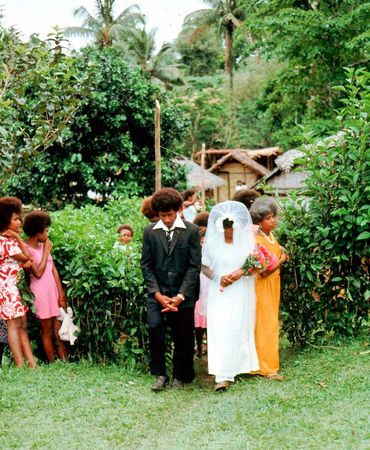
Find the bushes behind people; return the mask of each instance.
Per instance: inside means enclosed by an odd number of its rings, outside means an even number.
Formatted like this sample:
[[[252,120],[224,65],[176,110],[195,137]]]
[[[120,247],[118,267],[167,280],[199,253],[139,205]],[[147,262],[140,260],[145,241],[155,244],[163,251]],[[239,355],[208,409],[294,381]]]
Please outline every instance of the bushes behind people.
[[[307,147],[303,164],[309,174],[306,193],[308,200],[301,201],[296,198],[295,202],[286,204],[280,238],[291,256],[291,261],[284,270],[283,291],[284,327],[291,341],[302,343],[327,335],[341,336],[346,335],[353,336],[369,320],[370,300],[369,264],[370,258],[370,150],[369,146],[370,126],[369,120],[370,100],[368,89],[370,73],[360,70],[356,73],[352,70],[348,73],[349,85],[340,89],[346,92],[345,106],[339,118],[343,132]]]
[[[145,353],[146,329],[144,313],[145,303],[145,293],[140,265],[142,231],[147,222],[140,212],[141,201],[134,199],[114,200],[104,207],[87,206],[80,209],[67,208],[53,214],[53,222],[50,235],[54,245],[54,257],[62,279],[66,285],[67,298],[74,311],[81,328],[74,353],[75,357],[88,357],[95,361],[113,361],[122,355],[127,365],[134,365]],[[113,248],[116,237],[117,226],[123,222],[130,223],[135,231],[131,250],[124,252]]]

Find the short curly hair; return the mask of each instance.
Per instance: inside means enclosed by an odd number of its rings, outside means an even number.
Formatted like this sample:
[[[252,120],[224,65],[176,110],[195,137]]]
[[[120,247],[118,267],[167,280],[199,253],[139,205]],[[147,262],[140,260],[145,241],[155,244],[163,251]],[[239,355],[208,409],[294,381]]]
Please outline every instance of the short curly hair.
[[[250,209],[250,213],[254,224],[258,224],[262,222],[264,218],[271,214],[277,215],[278,211],[278,206],[275,200],[269,197],[260,197],[255,200]]]
[[[143,200],[141,207],[141,213],[148,219],[152,222],[155,222],[159,220],[158,213],[153,211],[152,206],[152,195]]]
[[[132,226],[128,224],[123,224],[119,226],[117,230],[117,233],[121,233],[123,230],[127,230],[130,231],[132,238],[134,234],[134,232]]]
[[[261,196],[261,194],[255,190],[253,189],[241,189],[235,193],[232,199],[233,201],[237,201],[243,203],[247,208],[249,210],[255,200]]]
[[[0,200],[0,232],[7,230],[10,224],[11,220],[13,214],[17,214],[22,215],[22,204],[21,200],[16,197],[2,197]]]
[[[152,199],[152,207],[153,211],[159,214],[161,212],[168,212],[172,210],[176,212],[180,210],[182,206],[183,201],[182,197],[178,191],[172,188],[163,188],[154,193]]]
[[[201,212],[196,215],[193,221],[193,223],[199,226],[200,227],[207,227],[208,225],[209,212],[205,211],[206,212]]]
[[[24,219],[23,226],[23,231],[28,237],[32,237],[39,233],[41,233],[52,224],[50,215],[43,211],[39,210],[35,210],[27,214]]]

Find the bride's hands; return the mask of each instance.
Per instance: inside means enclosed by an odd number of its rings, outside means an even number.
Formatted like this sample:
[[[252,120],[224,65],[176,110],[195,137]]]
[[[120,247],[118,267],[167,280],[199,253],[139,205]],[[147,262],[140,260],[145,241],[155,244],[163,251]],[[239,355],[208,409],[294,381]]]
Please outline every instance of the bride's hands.
[[[221,278],[220,285],[221,285],[220,290],[223,291],[225,287],[229,286],[243,276],[244,273],[242,269],[238,269],[227,275],[222,276]]]
[[[231,275],[223,275],[225,276],[221,276],[220,285],[221,285],[220,290],[223,291],[225,287],[226,287],[233,283],[233,281],[232,277],[229,276]]]

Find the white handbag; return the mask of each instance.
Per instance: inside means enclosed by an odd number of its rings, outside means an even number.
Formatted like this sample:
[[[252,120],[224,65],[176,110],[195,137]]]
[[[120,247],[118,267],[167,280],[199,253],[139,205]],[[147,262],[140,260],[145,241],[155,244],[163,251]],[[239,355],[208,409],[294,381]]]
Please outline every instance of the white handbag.
[[[80,331],[79,327],[73,323],[73,311],[71,307],[67,307],[67,311],[60,307],[60,315],[57,319],[62,321],[62,323],[58,333],[62,341],[70,341],[70,345],[74,345],[75,340],[77,339],[77,335]]]

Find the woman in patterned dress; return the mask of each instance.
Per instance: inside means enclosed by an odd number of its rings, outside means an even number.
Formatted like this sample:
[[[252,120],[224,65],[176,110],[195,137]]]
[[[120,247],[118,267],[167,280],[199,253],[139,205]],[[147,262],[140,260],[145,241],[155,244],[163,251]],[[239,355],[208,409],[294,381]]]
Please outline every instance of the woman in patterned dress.
[[[0,318],[6,323],[8,335],[8,343],[13,356],[16,367],[22,367],[25,359],[31,369],[36,366],[27,332],[27,323],[26,314],[28,310],[27,306],[23,305],[19,290],[17,286],[18,275],[22,267],[30,268],[32,263],[30,254],[19,236],[21,225],[22,204],[20,200],[14,197],[4,197],[0,199]]]

